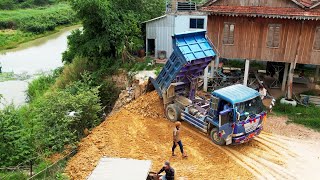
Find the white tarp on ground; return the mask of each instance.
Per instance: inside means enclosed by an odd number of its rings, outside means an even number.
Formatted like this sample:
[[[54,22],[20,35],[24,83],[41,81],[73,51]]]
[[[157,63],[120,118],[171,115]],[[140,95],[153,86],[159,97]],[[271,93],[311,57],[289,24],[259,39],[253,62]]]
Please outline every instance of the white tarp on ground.
[[[88,178],[88,180],[130,180],[146,180],[152,164],[153,163],[149,160],[138,160],[130,159],[114,158],[110,158],[105,157],[101,158],[97,166],[93,171],[91,175]]]

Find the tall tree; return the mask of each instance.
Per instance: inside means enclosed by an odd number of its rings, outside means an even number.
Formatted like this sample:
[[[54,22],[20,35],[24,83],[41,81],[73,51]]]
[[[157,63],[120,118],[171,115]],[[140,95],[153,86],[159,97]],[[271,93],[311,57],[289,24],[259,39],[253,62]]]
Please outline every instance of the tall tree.
[[[72,8],[76,11],[78,18],[83,22],[83,30],[75,31],[69,38],[69,43],[68,41],[69,49],[63,55],[63,61],[71,63],[75,56],[85,56],[91,59],[98,59],[110,57],[119,57],[124,49],[128,48],[131,49],[135,49],[142,45],[141,22],[145,20],[162,14],[165,9],[165,0],[86,0],[72,0]]]

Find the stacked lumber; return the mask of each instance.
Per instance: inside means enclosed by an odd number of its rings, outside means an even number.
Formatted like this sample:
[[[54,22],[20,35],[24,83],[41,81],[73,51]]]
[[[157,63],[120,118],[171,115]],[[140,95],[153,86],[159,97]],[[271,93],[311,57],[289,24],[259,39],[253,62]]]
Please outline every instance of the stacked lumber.
[[[314,96],[301,94],[300,93],[301,99],[303,99],[307,97],[309,97],[309,103],[315,104],[316,106],[320,107],[320,96]]]

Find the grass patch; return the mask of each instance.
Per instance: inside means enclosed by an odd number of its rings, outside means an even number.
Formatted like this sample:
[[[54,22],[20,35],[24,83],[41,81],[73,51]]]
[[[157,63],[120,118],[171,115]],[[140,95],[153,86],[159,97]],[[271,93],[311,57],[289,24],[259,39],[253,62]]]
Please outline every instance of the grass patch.
[[[289,118],[290,122],[292,122],[303,125],[310,128],[320,131],[320,115],[319,117],[320,108],[313,105],[307,107],[299,105],[297,107],[293,107],[290,105],[286,105],[282,104],[278,101],[276,106],[274,107],[273,112],[274,112],[278,115],[285,115]]]
[[[17,78],[14,77],[14,73],[12,72],[2,72],[4,73],[0,73],[0,82],[8,81],[10,80],[14,80]]]
[[[75,13],[68,4],[64,3],[60,3],[60,4],[32,9],[3,10],[0,10],[0,50],[15,48],[19,44],[52,34],[56,32],[63,27],[65,27],[73,24],[76,22]]]
[[[152,70],[156,70],[156,72],[160,73],[161,70],[164,65],[162,64],[157,64],[153,63],[153,59],[149,57],[146,57],[146,58],[139,62],[139,61],[124,63],[126,64],[119,64],[114,67],[118,66],[125,69],[129,72],[135,72],[147,70],[148,71]]]
[[[11,180],[15,179],[20,180],[24,180],[28,178],[29,177],[22,172],[0,172],[0,179],[3,180]]]

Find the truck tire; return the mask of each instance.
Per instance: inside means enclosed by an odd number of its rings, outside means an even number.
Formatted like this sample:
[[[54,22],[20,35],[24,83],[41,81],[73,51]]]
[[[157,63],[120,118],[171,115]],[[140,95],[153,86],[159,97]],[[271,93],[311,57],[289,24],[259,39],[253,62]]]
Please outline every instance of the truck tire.
[[[213,128],[210,133],[210,137],[213,142],[218,145],[222,146],[226,144],[225,140],[223,138],[219,137],[218,132],[218,128]]]
[[[166,110],[166,114],[167,120],[168,118],[171,122],[175,122],[179,120],[180,120],[180,110],[177,105],[173,104],[171,104],[167,106]]]

